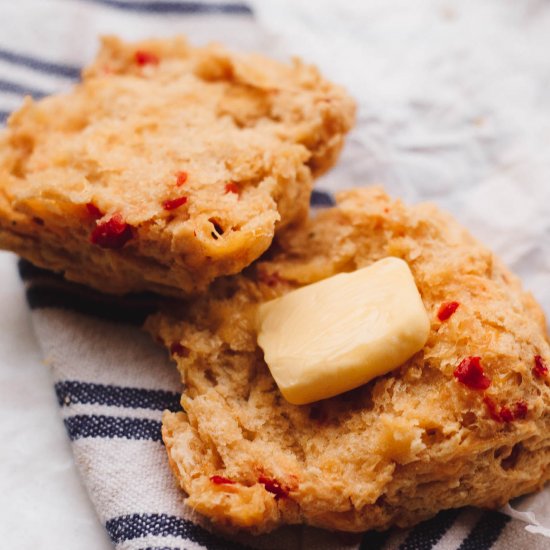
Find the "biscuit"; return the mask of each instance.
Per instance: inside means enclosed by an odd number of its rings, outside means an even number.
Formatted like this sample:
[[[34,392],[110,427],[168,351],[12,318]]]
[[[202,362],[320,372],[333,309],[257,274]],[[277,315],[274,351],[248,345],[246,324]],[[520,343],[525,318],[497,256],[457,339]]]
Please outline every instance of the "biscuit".
[[[10,117],[7,130],[0,136],[0,246],[14,251],[39,266],[64,273],[67,278],[111,293],[150,290],[166,294],[189,294],[203,290],[215,277],[239,272],[268,248],[276,231],[306,216],[313,177],[328,169],[336,159],[354,119],[354,103],[341,88],[324,80],[315,68],[296,60],[287,65],[260,56],[233,54],[216,44],[194,49],[182,38],[128,44],[112,37],[105,38],[96,60],[83,72],[83,81],[70,92],[35,102],[27,98],[22,108]]]
[[[182,402],[185,413],[164,412],[163,436],[172,469],[188,497],[188,504],[224,529],[266,532],[282,524],[304,523],[329,529],[355,532],[399,526],[406,527],[435,515],[439,510],[470,505],[492,508],[501,506],[510,498],[539,489],[550,476],[550,382],[546,368],[550,363],[550,352],[543,311],[502,263],[447,214],[428,204],[408,208],[375,188],[340,193],[336,207],[323,211],[304,225],[279,235],[269,253],[240,275],[216,281],[208,297],[198,298],[185,306],[171,306],[149,318],[145,327],[168,347],[185,384]],[[257,304],[336,273],[354,270],[389,256],[403,258],[411,268],[431,322],[430,336],[423,350],[395,370],[355,390],[311,405],[293,406],[281,396],[257,346],[253,318]]]

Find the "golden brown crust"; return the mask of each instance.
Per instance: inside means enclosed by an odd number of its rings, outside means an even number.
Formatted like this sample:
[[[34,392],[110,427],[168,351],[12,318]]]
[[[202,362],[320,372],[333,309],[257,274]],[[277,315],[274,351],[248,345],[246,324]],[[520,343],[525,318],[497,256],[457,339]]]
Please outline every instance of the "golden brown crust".
[[[241,275],[216,282],[208,297],[148,319],[147,328],[170,348],[186,385],[182,399],[185,413],[164,413],[164,438],[174,471],[192,506],[224,527],[267,531],[282,523],[304,523],[332,529],[355,531],[411,525],[447,508],[471,505],[496,508],[515,496],[538,489],[550,476],[550,389],[548,377],[538,378],[533,372],[535,355],[550,363],[550,354],[541,309],[507,269],[450,217],[429,204],[408,208],[376,189],[342,192],[337,207],[321,213],[302,227],[282,234],[267,257]],[[389,255],[402,258],[409,263],[431,320],[431,333],[425,348],[395,371],[353,391],[311,405],[295,406],[282,399],[256,345],[252,320],[255,304],[340,271],[357,269]],[[465,358],[478,356],[491,385],[486,391],[471,389],[454,378],[454,370]],[[437,319],[441,303],[459,301],[458,310],[445,322]],[[236,482],[228,485],[211,481],[216,474]],[[507,407],[516,417],[511,421],[501,421]],[[490,403],[495,405],[499,421],[491,417]]]
[[[354,104],[342,89],[324,80],[314,68],[297,61],[287,65],[258,56],[232,54],[216,44],[194,49],[182,38],[128,44],[111,37],[105,39],[95,62],[84,71],[84,81],[67,94],[50,97],[38,102],[27,99],[23,107],[9,118],[8,129],[0,138],[0,230],[9,236],[0,238],[0,245],[25,255],[32,261],[43,255],[42,266],[66,272],[67,277],[109,292],[152,290],[178,294],[203,290],[217,276],[239,272],[268,248],[276,231],[307,215],[312,177],[333,165],[354,117]],[[117,213],[132,234],[113,250],[89,241],[95,227],[106,223]],[[26,243],[23,247],[12,246],[19,238]]]

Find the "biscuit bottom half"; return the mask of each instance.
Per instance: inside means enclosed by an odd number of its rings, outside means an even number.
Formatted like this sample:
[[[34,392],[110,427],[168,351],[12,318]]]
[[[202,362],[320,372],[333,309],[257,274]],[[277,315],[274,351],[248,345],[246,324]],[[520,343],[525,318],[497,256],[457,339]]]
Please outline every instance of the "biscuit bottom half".
[[[550,350],[543,313],[530,294],[523,291],[517,278],[449,216],[430,205],[407,207],[375,188],[340,193],[337,206],[320,213],[303,226],[283,233],[265,256],[241,275],[217,281],[208,297],[158,313],[148,319],[145,327],[168,347],[185,383],[182,404],[185,412],[164,414],[163,435],[172,469],[188,496],[187,503],[222,528],[265,533],[280,525],[301,523],[351,532],[411,525],[446,509],[469,505],[494,508],[519,495],[539,489],[550,477],[550,387],[546,366],[550,364]],[[291,406],[280,394],[257,346],[253,318],[257,304],[336,273],[354,270],[389,256],[401,257],[409,264],[431,321],[430,337],[424,348],[399,368],[355,390],[311,405]],[[481,381],[459,376],[461,368],[476,363],[483,369]],[[441,315],[441,307],[451,302],[459,303],[452,315]]]

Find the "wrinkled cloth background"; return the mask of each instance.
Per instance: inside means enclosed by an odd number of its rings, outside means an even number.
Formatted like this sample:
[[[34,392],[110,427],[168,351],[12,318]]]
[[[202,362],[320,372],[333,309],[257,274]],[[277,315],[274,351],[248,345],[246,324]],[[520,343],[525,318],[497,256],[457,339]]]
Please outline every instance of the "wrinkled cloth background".
[[[270,0],[251,2],[257,20],[247,15],[194,14],[144,9],[155,4],[182,4],[124,0],[21,0],[0,2],[0,118],[19,105],[25,92],[38,96],[68,88],[80,67],[94,55],[97,35],[111,32],[130,38],[188,33],[194,42],[218,40],[238,49],[253,49],[281,57],[296,54],[318,65],[327,76],[345,85],[359,102],[359,119],[338,166],[318,183],[318,188],[333,192],[351,186],[379,183],[406,202],[433,201],[451,212],[520,275],[550,316],[550,96],[547,91],[550,84],[550,3],[535,0],[437,1],[376,0],[339,2],[334,0]],[[36,345],[12,255],[0,254],[0,462],[0,505],[3,544],[10,548],[112,548],[77,476],[52,389],[52,373],[40,363],[45,354],[53,365],[53,376],[58,383],[84,364],[89,379],[95,375],[88,356],[85,362],[70,346],[87,332],[91,321],[69,314],[59,317],[46,308],[32,314],[42,352]],[[550,488],[516,503],[506,511],[527,521],[530,532],[550,530]],[[512,521],[505,529],[511,535],[498,548],[548,548],[548,539],[526,533],[521,522]],[[66,71],[36,71],[31,64],[13,63],[10,53],[30,55],[75,69]],[[471,516],[444,536],[433,548],[457,548],[475,521]],[[90,491],[90,472],[97,474],[85,444],[75,446],[75,455]],[[164,388],[177,383],[162,354],[155,355]],[[105,510],[114,503],[99,501],[92,484],[92,497],[103,521]],[[388,548],[404,544],[406,536],[398,533],[387,542]],[[100,327],[94,332],[95,351],[105,345]],[[135,479],[136,499],[141,494],[140,479]],[[142,384],[158,387],[158,381]]]

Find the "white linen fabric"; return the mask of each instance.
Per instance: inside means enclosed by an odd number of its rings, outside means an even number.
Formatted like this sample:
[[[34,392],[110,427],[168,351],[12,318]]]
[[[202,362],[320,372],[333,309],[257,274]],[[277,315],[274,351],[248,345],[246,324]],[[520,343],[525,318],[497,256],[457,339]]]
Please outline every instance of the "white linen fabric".
[[[423,1],[412,3],[401,0],[358,2],[274,0],[247,5],[242,3],[127,0],[22,0],[0,3],[0,119],[5,120],[27,94],[37,97],[68,88],[78,77],[81,66],[92,58],[99,34],[115,33],[127,39],[186,33],[195,44],[216,40],[238,49],[256,50],[282,57],[294,52],[321,66],[325,74],[347,85],[360,104],[359,123],[338,166],[319,183],[326,192],[377,181],[408,201],[430,199],[449,209],[497,252],[519,273],[550,313],[550,183],[550,105],[545,92],[550,76],[546,55],[550,48],[550,5],[534,1]],[[468,509],[445,512],[411,530],[344,536],[307,528],[284,528],[271,535],[230,540],[210,532],[206,523],[185,507],[184,497],[172,478],[160,436],[160,417],[163,409],[178,410],[181,389],[176,370],[165,355],[138,326],[154,303],[149,296],[120,301],[88,292],[23,263],[21,269],[37,337],[45,360],[52,370],[60,409],[80,472],[100,519],[116,547],[128,550],[257,548],[274,549],[488,549],[549,548],[548,538],[533,533],[548,533],[550,513],[549,489],[506,509],[506,514]],[[314,204],[326,203],[328,195],[314,194]]]

